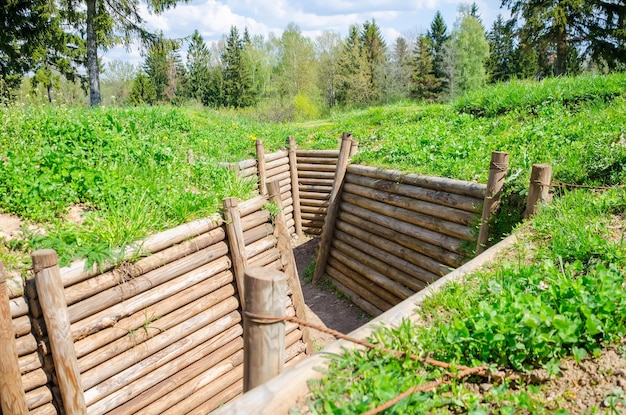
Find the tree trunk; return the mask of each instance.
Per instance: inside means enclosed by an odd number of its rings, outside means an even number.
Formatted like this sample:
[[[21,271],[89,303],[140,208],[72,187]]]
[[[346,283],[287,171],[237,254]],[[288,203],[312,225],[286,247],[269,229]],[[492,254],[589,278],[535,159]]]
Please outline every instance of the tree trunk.
[[[567,75],[567,58],[568,50],[567,39],[567,35],[564,27],[559,27],[557,32],[556,59],[556,76]]]
[[[101,102],[99,79],[99,70],[97,52],[97,45],[95,25],[96,7],[96,0],[86,0],[87,8],[87,66],[90,90],[90,105],[93,107],[99,106]]]

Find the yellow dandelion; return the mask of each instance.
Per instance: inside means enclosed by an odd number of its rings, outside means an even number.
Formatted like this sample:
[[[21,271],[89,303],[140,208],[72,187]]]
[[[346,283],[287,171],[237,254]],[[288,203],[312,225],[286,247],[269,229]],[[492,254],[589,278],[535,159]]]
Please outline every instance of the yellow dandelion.
[[[257,137],[253,135],[250,135],[249,138],[250,140],[255,141],[257,140]]]
[[[163,140],[168,140],[169,138],[166,134],[164,137],[163,135]]]

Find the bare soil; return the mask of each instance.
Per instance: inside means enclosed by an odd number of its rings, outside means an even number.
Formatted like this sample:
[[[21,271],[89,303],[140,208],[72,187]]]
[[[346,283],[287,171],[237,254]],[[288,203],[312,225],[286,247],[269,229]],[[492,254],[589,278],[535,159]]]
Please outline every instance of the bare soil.
[[[313,262],[317,249],[319,238],[315,237],[306,237],[296,242],[293,248],[305,302],[307,306],[307,319],[312,322],[346,334],[370,321],[370,317],[347,299],[341,297],[327,284],[313,284],[304,280],[305,269]],[[315,347],[319,349],[333,342],[335,338],[328,334],[313,330],[311,335]]]

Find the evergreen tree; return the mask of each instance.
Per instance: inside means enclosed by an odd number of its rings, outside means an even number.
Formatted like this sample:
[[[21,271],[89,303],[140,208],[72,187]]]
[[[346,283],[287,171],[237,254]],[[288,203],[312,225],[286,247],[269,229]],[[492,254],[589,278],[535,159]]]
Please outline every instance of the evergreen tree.
[[[432,46],[432,54],[434,57],[434,73],[436,78],[441,79],[446,78],[446,71],[444,59],[443,48],[449,37],[447,26],[440,11],[437,11],[429,29],[426,35],[430,38]]]
[[[516,52],[514,26],[512,21],[505,22],[500,14],[494,22],[491,30],[487,36],[489,44],[490,54],[487,66],[491,82],[504,81],[509,80],[512,76],[516,75]]]
[[[442,82],[434,75],[434,57],[432,53],[432,41],[430,37],[423,35],[418,37],[414,52],[415,57],[414,62],[414,72],[412,77],[413,87],[411,91],[411,96],[416,99],[434,101],[436,98]]]
[[[362,53],[365,61],[366,69],[369,78],[368,80],[369,96],[371,101],[380,101],[384,94],[386,84],[385,75],[385,70],[387,67],[387,55],[386,44],[381,35],[379,27],[373,19],[371,22],[367,21],[363,24],[360,41],[362,46]]]
[[[157,102],[157,96],[155,88],[153,84],[148,77],[142,72],[138,73],[133,82],[131,91],[129,97],[129,103],[136,105],[140,105],[147,104],[152,105]]]
[[[396,39],[393,50],[392,59],[391,93],[394,99],[401,98],[405,98],[410,95],[412,84],[411,86],[413,71],[413,54],[407,41],[404,37],[400,36]],[[432,58],[432,46],[430,52]]]
[[[244,39],[240,36],[237,28],[232,26],[225,42],[225,48],[221,57],[223,66],[223,105],[234,107],[244,107],[254,104],[255,98],[253,88],[252,80],[249,69],[245,64],[245,60],[243,59]]]
[[[190,86],[189,91],[189,96],[196,99],[206,106],[210,105],[211,67],[211,56],[210,52],[198,30],[195,30],[192,35],[187,54],[187,70],[188,82]]]
[[[368,72],[370,68],[365,57],[360,39],[359,28],[356,26],[351,26],[341,54],[339,60],[339,66],[336,81],[336,100],[338,104],[347,105],[361,105],[371,101],[370,92],[370,86],[371,74]]]
[[[157,40],[149,48],[143,67],[145,73],[154,87],[157,100],[170,102],[175,101],[181,88],[182,81],[184,78],[184,70],[178,50],[179,46],[179,42],[171,39],[167,39],[161,34]]]

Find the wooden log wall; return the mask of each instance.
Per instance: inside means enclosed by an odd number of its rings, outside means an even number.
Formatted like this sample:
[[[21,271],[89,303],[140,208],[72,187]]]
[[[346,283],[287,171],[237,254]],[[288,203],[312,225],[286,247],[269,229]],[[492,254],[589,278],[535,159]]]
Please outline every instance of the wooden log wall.
[[[478,183],[409,174],[349,164],[343,187],[337,220],[332,229],[332,242],[329,256],[324,273],[357,305],[372,316],[377,316],[462,264],[466,245],[476,240],[474,228],[479,220],[487,186]]]
[[[96,273],[83,262],[61,269],[58,284],[66,303],[69,322],[69,338],[73,345],[87,414],[118,414],[207,413],[243,392],[243,348],[240,291],[234,277],[232,252],[225,225],[218,216],[180,226],[147,239],[126,253],[140,260],[132,262],[130,258],[113,268],[107,266],[104,272]],[[63,404],[56,377],[46,327],[35,280],[31,279],[25,287],[17,286],[10,291],[9,305],[26,402],[31,414],[63,414]],[[260,196],[237,205],[242,243],[247,265],[285,271],[286,246],[290,249],[289,240],[279,243],[266,196]],[[288,322],[285,326],[285,359],[287,368],[306,357],[307,345],[303,339],[304,327]],[[302,316],[303,299],[294,297],[293,281],[290,281],[289,298],[286,315]],[[286,157],[269,158],[270,162],[286,158]],[[288,234],[283,229],[281,238]]]
[[[339,150],[297,150],[296,153],[301,216],[303,232],[314,235],[320,235],[322,230],[328,207],[329,199],[333,188],[335,172],[339,155]]]

